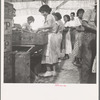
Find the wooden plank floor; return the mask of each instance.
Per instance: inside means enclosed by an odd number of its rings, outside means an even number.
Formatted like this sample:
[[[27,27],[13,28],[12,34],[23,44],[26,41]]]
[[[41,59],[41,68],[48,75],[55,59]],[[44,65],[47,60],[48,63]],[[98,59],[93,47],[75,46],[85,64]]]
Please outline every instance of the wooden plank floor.
[[[35,83],[59,83],[64,84],[62,83],[66,84],[64,83],[68,84],[66,83],[71,84],[76,84],[80,83],[80,73],[79,68],[78,68],[72,64],[73,58],[72,53],[70,56],[70,59],[66,60],[62,60],[62,62],[58,64],[56,68],[57,74],[57,76],[53,77],[46,77],[48,78],[40,77],[36,77]]]
[[[72,63],[73,59],[71,54],[70,59],[66,60],[63,65],[59,74],[56,80],[55,79],[55,83],[80,83],[80,78],[79,80],[80,76],[79,78],[80,75],[80,72],[78,68],[79,67],[74,66]]]

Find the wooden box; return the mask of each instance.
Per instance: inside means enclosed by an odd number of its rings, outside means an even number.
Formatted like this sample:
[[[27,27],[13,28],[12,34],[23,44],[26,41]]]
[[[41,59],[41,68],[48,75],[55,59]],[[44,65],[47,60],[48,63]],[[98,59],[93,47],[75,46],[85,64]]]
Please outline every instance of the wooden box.
[[[35,79],[35,73],[31,68],[32,66],[32,68],[36,65],[32,65],[31,67],[31,56],[37,51],[43,48],[43,46],[29,45],[13,45],[12,48],[13,51],[18,52],[29,52],[30,54],[30,83],[33,83]],[[14,67],[17,63],[15,63],[16,59],[13,54],[13,63]],[[16,82],[15,79],[15,74],[14,77],[14,82]],[[14,68],[14,74],[15,72],[15,66]],[[14,60],[15,58],[15,62]]]
[[[34,80],[33,81],[35,80],[35,75],[39,73],[41,69],[41,60],[43,48],[45,46],[39,45],[14,45],[13,47],[12,45],[12,50],[18,52],[29,52],[30,54],[30,68],[31,72],[30,75],[31,73],[30,77],[30,81]],[[32,72],[33,74],[34,75],[31,74]],[[17,64],[17,63],[16,62],[16,64]]]
[[[42,45],[47,44],[48,40],[48,35],[45,33],[33,33],[23,32],[21,35],[21,45],[29,45],[27,44],[36,45]]]
[[[15,83],[30,83],[30,53],[26,52],[18,52],[17,54],[16,52],[15,59]]]
[[[8,52],[4,53],[4,83],[12,83],[13,82],[12,77],[13,77],[12,74],[12,53],[11,52]]]
[[[4,18],[7,19],[12,19],[13,17],[13,4],[6,2],[4,4]]]
[[[4,37],[4,52],[9,52],[7,51],[11,52],[12,50],[12,34],[5,34]]]
[[[34,44],[35,41],[34,36],[35,38],[35,33],[23,32],[21,35],[21,45],[29,45],[30,43],[30,45]]]
[[[21,43],[21,31],[19,31],[13,30],[12,33],[12,45],[20,45]]]
[[[4,19],[4,34],[12,34],[12,20],[10,19]]]
[[[35,43],[37,45],[43,45],[48,43],[48,34],[45,32],[38,32],[37,34],[36,32]]]

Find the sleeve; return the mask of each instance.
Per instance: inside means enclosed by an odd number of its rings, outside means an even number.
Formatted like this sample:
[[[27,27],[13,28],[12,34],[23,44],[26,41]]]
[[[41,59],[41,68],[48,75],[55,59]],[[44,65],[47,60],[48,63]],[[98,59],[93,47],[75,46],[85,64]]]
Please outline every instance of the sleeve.
[[[62,21],[60,24],[59,32],[60,31],[62,33],[64,29],[64,25]]]
[[[83,16],[83,21],[85,21],[89,22],[89,20],[91,16],[91,10],[89,10],[85,12]]]
[[[53,16],[49,15],[48,14],[45,26],[48,27],[52,27],[52,23],[53,24],[55,20],[54,20]]]

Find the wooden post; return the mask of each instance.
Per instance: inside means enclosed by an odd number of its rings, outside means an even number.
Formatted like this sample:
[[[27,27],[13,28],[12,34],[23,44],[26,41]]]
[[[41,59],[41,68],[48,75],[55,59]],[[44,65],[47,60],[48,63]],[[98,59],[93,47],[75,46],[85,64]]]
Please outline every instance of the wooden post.
[[[46,4],[47,6],[48,4],[48,0],[41,0],[42,5]]]
[[[61,4],[56,7],[56,10],[60,8],[62,6],[67,2],[70,0],[64,0]]]

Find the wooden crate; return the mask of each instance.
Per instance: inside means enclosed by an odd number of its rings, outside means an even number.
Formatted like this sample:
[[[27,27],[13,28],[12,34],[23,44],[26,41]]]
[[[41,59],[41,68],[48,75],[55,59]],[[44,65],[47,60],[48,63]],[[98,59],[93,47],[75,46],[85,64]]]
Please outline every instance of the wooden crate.
[[[4,37],[4,52],[9,52],[7,51],[11,52],[12,50],[12,34],[5,34]]]
[[[6,2],[4,4],[4,18],[7,19],[12,19],[13,17],[13,4]]]
[[[21,35],[21,45],[27,45],[31,44],[31,45],[35,43],[35,41],[34,36],[35,38],[35,33],[23,32]]]
[[[19,31],[13,30],[12,33],[12,45],[21,45],[21,32]]]
[[[15,59],[15,83],[30,83],[30,53],[26,52],[18,52],[17,54],[16,52]]]
[[[47,44],[48,40],[48,35],[44,33],[33,33],[23,32],[21,35],[21,45],[29,45],[27,44],[36,45],[42,45]]]
[[[14,46],[12,46],[13,53],[12,56],[13,58],[12,58],[13,60],[12,60],[12,65],[13,65],[13,81],[14,83],[28,83],[26,82],[27,81],[27,79],[24,80],[24,81],[20,82],[18,80],[16,81],[16,79],[18,76],[15,75],[16,74],[16,69],[19,63],[20,63],[20,60],[18,61],[19,58],[18,56],[16,57],[16,55],[20,53],[21,54],[23,52],[25,53],[25,52],[30,54],[30,56],[33,54],[34,50],[33,49],[35,47],[35,45],[14,45]],[[33,83],[35,79],[35,74],[30,70],[30,75],[29,76],[30,77],[30,83]],[[23,68],[25,63],[23,60],[25,59],[21,60],[21,63],[24,63],[24,64],[21,64],[21,66],[19,66]],[[19,71],[17,70],[17,74],[18,72],[20,73],[20,70]],[[19,79],[22,78],[22,76],[21,77],[19,76]],[[17,63],[16,61],[18,61]],[[24,69],[23,72],[24,72]],[[29,67],[30,68],[30,66]],[[30,58],[31,58],[31,57]],[[30,60],[30,59],[29,59]],[[27,70],[27,69],[26,69]],[[29,82],[28,82],[29,83]]]
[[[35,40],[35,44],[38,45],[43,45],[48,43],[48,34],[45,32],[38,32],[36,35]]]
[[[12,70],[12,52],[7,52],[5,53],[4,54],[4,83],[12,83],[13,81],[12,76],[13,78],[12,73],[13,73]]]
[[[12,19],[4,19],[4,34],[12,34]]]
[[[30,54],[30,71],[31,69],[30,77],[30,81],[33,82],[34,82],[35,78],[35,75],[39,73],[41,69],[41,60],[43,48],[45,46],[39,45],[14,45],[13,47],[12,45],[12,49],[13,51],[22,52],[29,52]],[[15,64],[14,63],[14,65],[15,65]],[[32,73],[33,73],[33,74],[32,75]]]

